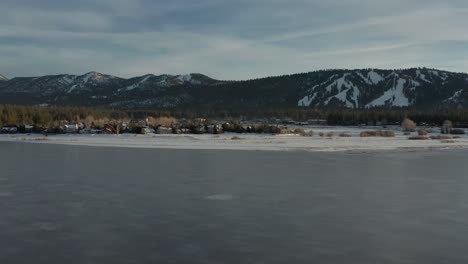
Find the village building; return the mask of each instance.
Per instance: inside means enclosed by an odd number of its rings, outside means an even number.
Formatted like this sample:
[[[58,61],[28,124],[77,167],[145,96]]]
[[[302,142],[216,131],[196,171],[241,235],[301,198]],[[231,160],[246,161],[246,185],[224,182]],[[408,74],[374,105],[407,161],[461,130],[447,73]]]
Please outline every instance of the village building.
[[[18,129],[17,127],[12,125],[7,125],[9,126],[3,126],[1,129],[1,133],[4,134],[14,134],[18,133]]]
[[[173,134],[173,128],[170,127],[160,126],[156,129],[156,133],[159,134]]]
[[[75,123],[76,124],[66,124],[64,127],[64,132],[67,133],[78,133],[79,131],[79,125]]]

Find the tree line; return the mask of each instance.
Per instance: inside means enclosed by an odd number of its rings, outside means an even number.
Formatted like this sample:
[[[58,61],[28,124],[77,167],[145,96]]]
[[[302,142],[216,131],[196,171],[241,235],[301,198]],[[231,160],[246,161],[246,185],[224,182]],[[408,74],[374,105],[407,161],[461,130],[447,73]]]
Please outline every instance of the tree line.
[[[370,110],[326,110],[295,108],[271,108],[236,110],[223,109],[209,110],[185,109],[163,110],[130,110],[97,108],[46,106],[0,105],[0,126],[9,125],[30,125],[39,127],[58,126],[66,122],[90,122],[103,123],[113,120],[129,120],[165,117],[180,119],[187,119],[204,118],[229,120],[250,119],[291,119],[297,121],[306,121],[312,119],[326,119],[330,125],[352,125],[367,124],[371,122],[400,123],[404,118],[409,118],[418,123],[424,123],[436,125],[441,125],[446,120],[450,120],[456,124],[464,126],[468,125],[468,110],[459,109],[447,110],[421,111],[406,109],[398,109],[390,110],[386,109]]]

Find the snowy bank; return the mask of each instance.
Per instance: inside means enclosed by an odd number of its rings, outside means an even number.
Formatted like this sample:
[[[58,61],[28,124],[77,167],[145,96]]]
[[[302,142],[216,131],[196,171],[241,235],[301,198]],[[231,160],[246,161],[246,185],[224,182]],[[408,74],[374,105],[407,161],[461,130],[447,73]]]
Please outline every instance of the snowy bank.
[[[148,148],[187,149],[205,149],[244,150],[303,151],[315,151],[319,152],[342,151],[400,150],[409,149],[449,149],[468,148],[468,136],[463,136],[449,141],[445,140],[408,140],[408,137],[397,131],[395,137],[388,138],[382,137],[359,137],[359,133],[369,129],[347,128],[323,128],[314,130],[314,136],[310,137],[295,135],[236,134],[211,135],[207,134],[197,135],[159,135],[155,134],[143,135],[126,134],[118,135],[63,135],[45,136],[36,134],[26,135],[0,135],[0,142],[27,142],[45,144],[57,144],[112,147]],[[334,133],[332,139],[326,135]],[[345,133],[346,137],[338,136]],[[319,134],[325,134],[320,138]]]

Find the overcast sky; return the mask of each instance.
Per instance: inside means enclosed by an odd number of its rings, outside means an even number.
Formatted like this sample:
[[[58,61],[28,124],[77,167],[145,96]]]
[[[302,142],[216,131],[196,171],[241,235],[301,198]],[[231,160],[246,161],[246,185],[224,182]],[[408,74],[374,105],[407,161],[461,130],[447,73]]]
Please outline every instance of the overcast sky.
[[[243,79],[332,68],[402,68],[418,66],[434,67],[453,71],[468,72],[468,0],[222,0],[4,0],[0,0],[0,73],[8,77],[66,73],[81,74],[92,70],[124,77],[134,76],[149,73],[160,74],[164,73],[173,74],[197,72],[221,79]]]

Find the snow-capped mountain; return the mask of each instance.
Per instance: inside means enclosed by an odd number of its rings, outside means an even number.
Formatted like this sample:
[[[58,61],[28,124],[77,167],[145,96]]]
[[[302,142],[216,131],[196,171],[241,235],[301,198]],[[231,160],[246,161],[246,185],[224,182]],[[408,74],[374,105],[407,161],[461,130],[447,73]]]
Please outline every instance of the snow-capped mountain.
[[[468,79],[466,74],[461,74],[429,69],[418,69],[396,70],[391,71],[385,70],[371,70],[364,70],[342,71],[332,75],[328,80],[319,83],[305,90],[305,96],[298,101],[298,106],[309,107],[326,107],[330,105],[340,105],[349,108],[401,107],[422,106],[422,105],[448,103],[465,103],[464,98],[465,89],[468,93]]]
[[[329,109],[342,108],[359,109],[382,108],[401,108],[468,107],[468,74],[421,68],[390,70],[369,69],[353,70],[329,70],[244,81],[219,81],[201,74],[173,75],[155,75],[151,74],[127,79],[94,72],[90,72],[83,75],[55,75],[51,76],[14,78],[0,82],[0,103],[51,104],[63,105],[106,106],[124,108],[172,108],[239,109],[265,107],[291,107]]]

